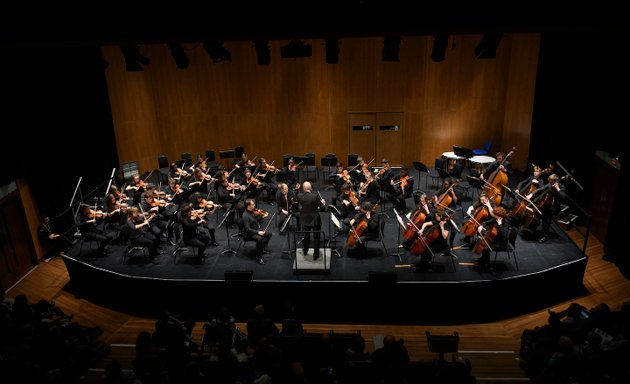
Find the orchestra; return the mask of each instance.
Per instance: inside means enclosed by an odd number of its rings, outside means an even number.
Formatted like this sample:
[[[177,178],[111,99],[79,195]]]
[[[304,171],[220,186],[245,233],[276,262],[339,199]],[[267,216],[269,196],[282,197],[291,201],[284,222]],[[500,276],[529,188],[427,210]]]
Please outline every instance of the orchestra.
[[[377,218],[393,208],[402,221],[398,238],[399,248],[418,260],[414,270],[424,272],[431,270],[427,264],[429,250],[444,248],[443,234],[456,230],[461,245],[451,249],[483,255],[476,263],[486,268],[489,245],[497,233],[494,224],[500,223],[500,240],[504,240],[504,226],[511,226],[531,237],[539,233],[542,224],[542,235],[535,239],[542,243],[547,241],[551,224],[559,211],[559,204],[566,196],[565,186],[561,182],[572,176],[553,174],[554,165],[544,169],[532,164],[532,176],[516,181],[509,180],[513,173],[508,160],[514,153],[514,148],[506,156],[499,152],[495,161],[478,176],[483,187],[476,200],[463,202],[458,187],[459,179],[444,179],[441,188],[429,194],[425,192],[414,193],[414,179],[406,166],[393,167],[385,157],[380,162],[380,167],[374,168],[359,155],[355,166],[345,168],[342,163],[336,163],[336,171],[327,181],[333,191],[331,213],[341,223],[337,235],[346,236],[348,248],[362,247],[362,242],[378,236]],[[269,211],[256,206],[264,194],[268,206],[277,205],[277,231],[293,216],[297,219],[297,229],[301,229],[300,220],[301,199],[311,191],[315,201],[325,201],[308,179],[302,180],[301,161],[290,158],[282,170],[258,155],[252,160],[244,153],[231,170],[221,165],[212,175],[206,159],[200,154],[193,165],[171,163],[167,185],[156,186],[149,181],[147,176],[133,175],[131,181],[120,187],[111,184],[100,207],[84,204],[75,221],[92,237],[107,245],[111,240],[106,231],[122,231],[129,225],[133,240],[147,244],[154,258],[160,243],[175,244],[183,222],[189,226],[187,237],[201,249],[218,245],[215,223],[225,218],[225,225],[233,227],[247,214],[258,223],[269,218]],[[261,249],[267,246],[272,231],[257,229],[250,234],[260,240],[257,263],[265,265]],[[193,240],[193,226],[203,239],[200,243]],[[412,193],[416,203],[413,209],[407,209]],[[313,212],[328,210],[320,202]],[[309,227],[317,228],[320,222],[312,222]],[[182,216],[183,207],[191,209]],[[224,214],[211,220],[219,211]],[[254,227],[254,220],[249,220],[250,227]],[[106,246],[99,250],[106,254]],[[302,189],[308,185],[309,191]]]

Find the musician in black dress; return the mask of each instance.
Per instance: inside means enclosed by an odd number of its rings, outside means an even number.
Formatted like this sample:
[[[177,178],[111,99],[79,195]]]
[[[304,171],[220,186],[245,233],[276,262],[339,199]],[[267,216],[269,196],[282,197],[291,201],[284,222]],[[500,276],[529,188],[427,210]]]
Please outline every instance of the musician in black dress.
[[[479,239],[476,241],[481,243],[482,248],[481,257],[475,260],[476,266],[485,270],[489,265],[491,252],[496,251],[503,251],[507,249],[508,244],[509,224],[507,218],[506,219],[507,212],[504,207],[498,206],[493,209],[492,217],[478,227]]]
[[[342,220],[345,225],[349,228],[350,224],[349,225],[350,220],[354,218],[357,213],[359,212],[361,204],[357,195],[356,192],[354,192],[352,184],[349,182],[343,185],[341,192],[337,197],[335,201],[335,206],[339,212],[338,218]]]
[[[264,265],[265,261],[262,256],[272,236],[272,234],[264,230],[260,230],[260,221],[264,219],[264,214],[260,215],[256,215],[257,211],[254,199],[247,199],[245,203],[245,210],[243,213],[241,220],[242,233],[245,240],[252,239],[256,241],[256,260],[259,264]]]
[[[108,244],[115,238],[115,234],[110,231],[105,231],[97,227],[97,222],[102,222],[104,213],[93,210],[88,204],[82,203],[79,208],[76,218],[76,223],[81,235],[86,239],[99,241],[99,246],[97,252],[103,255],[109,254]]]
[[[393,191],[386,195],[388,199],[392,202],[397,211],[403,214],[407,213],[406,199],[410,197],[413,191],[413,185],[414,181],[412,177],[409,175],[407,167],[402,167],[399,176],[394,178],[390,181]]]
[[[209,245],[214,246],[218,246],[215,236],[215,228],[212,222],[209,218],[212,214],[214,214],[217,208],[212,202],[205,199],[199,192],[196,192],[191,195],[190,200],[193,210],[197,212],[197,217],[204,220],[205,222],[203,225],[205,229],[210,237]]]
[[[130,243],[134,245],[145,246],[149,249],[149,257],[153,258],[158,255],[158,250],[160,239],[154,233],[149,230],[150,225],[150,221],[142,215],[140,209],[137,207],[129,207],[126,224],[128,227],[128,239]]]
[[[424,250],[420,255],[420,259],[413,269],[419,272],[426,272],[431,271],[431,263],[434,253],[450,252],[450,246],[448,240],[452,226],[450,216],[446,215],[444,208],[438,207],[435,212],[433,220],[425,221],[419,229],[421,239],[416,241],[425,241]]]
[[[204,253],[206,248],[210,241],[209,237],[204,231],[200,231],[198,228],[204,224],[205,220],[198,217],[191,204],[184,204],[179,213],[179,223],[181,224],[183,232],[183,240],[185,244],[198,248],[197,255],[197,260],[200,264],[205,256]]]
[[[378,184],[380,189],[386,193],[392,193],[394,192],[392,187],[391,182],[394,177],[394,175],[389,162],[385,157],[381,161],[382,168],[378,171],[374,177]]]
[[[548,178],[548,183],[534,192],[531,200],[538,207],[542,214],[542,236],[538,241],[542,243],[546,242],[550,233],[550,227],[553,221],[554,216],[558,214],[561,210],[562,200],[566,199],[566,187],[561,183],[558,174],[551,174]]]
[[[367,250],[364,242],[379,238],[380,232],[379,223],[380,219],[379,216],[375,211],[377,206],[369,202],[363,202],[360,206],[360,211],[352,219],[348,221],[349,226],[348,235],[348,246],[354,246],[357,256],[366,256]],[[354,239],[354,245],[350,244]]]
[[[302,193],[298,194],[297,200],[300,205],[300,220],[304,231],[313,232],[314,242],[314,252],[313,260],[317,260],[319,257],[320,241],[320,232],[322,223],[319,211],[321,207],[325,206],[326,201],[317,194],[312,191],[312,186],[310,182],[306,181],[302,184]],[[303,242],[303,254],[307,255],[310,245],[310,233],[306,233]]]

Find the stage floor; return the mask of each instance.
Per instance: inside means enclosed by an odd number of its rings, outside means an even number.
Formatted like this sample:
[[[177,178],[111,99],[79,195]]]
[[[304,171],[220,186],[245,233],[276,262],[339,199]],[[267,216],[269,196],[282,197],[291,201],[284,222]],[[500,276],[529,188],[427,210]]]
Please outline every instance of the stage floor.
[[[404,321],[400,309],[405,308],[410,297],[421,297],[424,304],[440,308],[440,320],[460,316],[463,310],[471,323],[470,311],[485,311],[483,318],[500,308],[510,313],[530,310],[537,305],[549,305],[548,300],[564,300],[582,288],[582,281],[587,259],[579,247],[556,225],[552,226],[556,234],[545,243],[518,237],[516,241],[516,262],[504,252],[500,252],[495,267],[485,272],[474,267],[474,259],[480,256],[468,249],[455,250],[455,268],[449,257],[437,257],[431,272],[417,272],[411,267],[419,259],[398,246],[403,238],[400,226],[391,204],[387,205],[383,243],[374,241],[368,243],[368,253],[363,257],[354,257],[345,247],[346,237],[332,238],[330,211],[322,212],[325,257],[316,262],[312,260],[312,247],[309,256],[302,255],[301,247],[294,244],[302,238],[292,221],[282,234],[274,220],[267,229],[273,233],[263,266],[255,262],[255,244],[250,242],[240,245],[240,239],[231,237],[239,230],[224,226],[217,229],[216,236],[219,247],[207,247],[203,263],[197,263],[190,252],[179,253],[174,259],[174,246],[161,246],[162,254],[150,261],[140,256],[130,258],[123,264],[125,245],[110,245],[112,252],[104,258],[91,251],[96,244],[85,243],[79,256],[80,242],[66,251],[64,257],[72,282],[83,289],[95,288],[95,279],[110,287],[120,287],[120,293],[109,291],[108,297],[117,297],[116,302],[120,303],[128,298],[135,307],[150,296],[137,293],[152,292],[162,305],[183,304],[195,299],[190,292],[221,292],[213,297],[213,304],[228,303],[235,310],[236,302],[242,303],[244,311],[249,311],[256,302],[278,300],[309,301],[309,319],[314,322],[323,313],[327,314],[324,320],[332,322],[331,311],[348,321],[353,321],[348,317],[358,317],[362,320],[380,321],[365,308],[378,305],[384,321]],[[516,304],[497,306],[495,301],[488,302],[478,299],[489,295],[496,297],[502,292],[510,292]],[[455,221],[460,228],[466,210],[472,201],[468,197],[457,211]],[[242,290],[224,289],[226,284],[240,284],[241,279],[248,282],[245,302]],[[316,188],[330,204],[335,191],[316,184]],[[273,214],[277,208],[261,201],[259,207]],[[437,190],[421,185],[429,196]],[[458,245],[463,236],[458,232],[453,245]],[[410,198],[406,205],[412,209],[415,202]],[[418,317],[410,311],[407,316]]]

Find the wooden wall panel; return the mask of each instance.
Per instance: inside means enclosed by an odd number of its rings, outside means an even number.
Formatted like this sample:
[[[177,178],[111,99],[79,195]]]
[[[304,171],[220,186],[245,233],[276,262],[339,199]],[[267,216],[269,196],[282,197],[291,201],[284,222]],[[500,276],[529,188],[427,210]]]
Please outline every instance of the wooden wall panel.
[[[457,145],[478,149],[488,139],[494,140],[493,151],[512,146],[514,141],[529,143],[536,60],[539,42],[539,35],[505,35],[499,46],[496,59],[476,60],[473,51],[481,35],[452,36],[444,62],[435,63],[430,60],[433,38],[429,36],[402,37],[399,62],[381,62],[382,38],[342,38],[338,64],[326,64],[323,40],[305,40],[313,47],[311,58],[280,59],[280,47],[288,41],[271,41],[271,63],[267,66],[258,66],[252,42],[229,42],[224,45],[232,54],[232,62],[213,63],[199,42],[183,45],[191,62],[187,69],[177,69],[166,45],[146,45],[139,48],[151,61],[143,72],[125,72],[124,61],[118,47],[103,47],[103,55],[110,63],[107,75],[120,162],[137,160],[142,172],[155,169],[159,154],[166,154],[171,161],[179,158],[182,152],[201,153],[207,149],[222,150],[243,146],[250,156],[258,155],[279,162],[284,152],[299,155],[315,151],[317,164],[324,153],[333,152],[341,159],[345,159],[351,145],[347,131],[347,114],[352,111],[382,113],[401,112],[404,116],[402,163],[409,164],[416,159],[431,165],[435,157]],[[514,163],[518,169],[525,164],[520,157]]]

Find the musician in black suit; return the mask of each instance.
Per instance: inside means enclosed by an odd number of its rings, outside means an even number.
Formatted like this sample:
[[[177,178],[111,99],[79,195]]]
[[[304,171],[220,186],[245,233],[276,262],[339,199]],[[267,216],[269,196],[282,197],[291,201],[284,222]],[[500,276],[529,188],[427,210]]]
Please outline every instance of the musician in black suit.
[[[265,217],[260,215],[259,214],[257,219],[256,211],[255,200],[251,199],[247,199],[245,205],[245,211],[244,211],[241,219],[242,233],[245,240],[252,239],[256,241],[256,261],[263,266],[265,262],[262,256],[267,245],[271,238],[272,234],[260,229],[260,221]]]
[[[306,180],[302,185],[303,192],[298,195],[297,199],[301,207],[300,210],[300,218],[304,231],[313,231],[313,235],[315,243],[313,260],[317,260],[319,258],[320,236],[320,231],[322,223],[319,213],[320,207],[325,206],[326,201],[317,194],[312,192],[312,184]],[[306,233],[303,243],[303,253],[306,255],[309,249],[310,243],[310,233]]]
[[[549,234],[551,224],[555,215],[559,213],[561,209],[561,202],[566,196],[566,189],[564,185],[560,183],[560,179],[558,175],[552,173],[548,178],[548,183],[535,191],[531,199],[536,205],[542,213],[542,236],[538,241],[542,243],[546,242]]]

